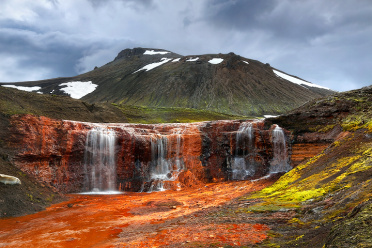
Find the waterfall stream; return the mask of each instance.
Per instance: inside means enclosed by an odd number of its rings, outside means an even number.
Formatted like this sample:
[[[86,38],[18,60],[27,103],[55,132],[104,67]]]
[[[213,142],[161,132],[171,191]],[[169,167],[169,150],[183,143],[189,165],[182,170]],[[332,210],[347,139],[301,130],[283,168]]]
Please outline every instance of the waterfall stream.
[[[273,154],[273,158],[270,163],[270,173],[286,172],[292,169],[292,167],[290,166],[287,152],[286,143],[284,132],[277,124],[272,133]]]
[[[255,143],[256,135],[260,134],[260,129],[256,129],[257,122],[242,122],[236,134],[236,142],[234,154],[231,164],[231,180],[245,180],[249,177],[255,176],[256,171],[259,166],[263,166],[263,162],[261,163],[254,159],[261,159],[259,152],[260,148],[265,147],[265,142],[261,141],[261,143]],[[264,163],[268,166],[269,174],[273,173],[286,172],[292,169],[289,162],[285,135],[283,129],[274,124],[274,128],[271,132],[271,137],[269,141],[273,150],[271,159]]]
[[[254,145],[254,130],[251,122],[242,122],[236,134],[236,142],[235,155],[232,161],[232,180],[244,180],[248,176],[253,176],[255,172],[254,157],[255,148]]]
[[[108,127],[95,127],[88,132],[86,141],[84,157],[85,184],[84,186],[84,190],[93,192],[112,191],[116,190],[116,172],[115,149],[115,139],[116,141],[115,131],[107,128]]]
[[[146,144],[144,151],[148,152],[143,156],[136,155],[132,163],[136,163],[135,168],[138,172],[137,177],[141,180],[140,192],[145,192],[161,191],[181,185],[178,181],[179,174],[185,170],[184,145],[184,133],[186,129],[177,126],[167,130],[156,129],[148,130],[141,128],[137,130],[133,127],[122,125],[115,126],[101,125],[95,125],[87,134],[84,156],[84,191],[93,192],[103,192],[114,191],[119,188],[126,182],[128,186],[133,181],[123,181],[116,169],[117,163],[126,163],[125,156],[135,150],[127,150],[135,144]],[[291,169],[289,161],[285,135],[283,129],[276,125],[265,131],[262,126],[263,122],[255,121],[247,121],[241,123],[235,135],[235,144],[230,165],[231,170],[228,176],[230,180],[245,180],[269,173],[287,172]],[[129,135],[135,139],[127,139],[128,143],[122,143],[121,135]],[[140,167],[142,163],[138,158],[146,158],[147,155],[148,161],[143,163],[144,167]],[[116,141],[118,141],[117,154],[115,149]],[[129,162],[127,166],[134,166]],[[142,143],[129,143],[133,141]]]
[[[149,192],[156,191],[164,191],[164,181],[173,181],[177,179],[179,174],[184,168],[184,163],[182,157],[181,145],[182,141],[182,135],[180,131],[175,130],[173,134],[167,135],[161,135],[160,137],[152,138],[151,143],[152,169],[150,174],[152,182]],[[171,141],[175,142],[174,141],[174,135],[176,140],[175,154],[167,154],[174,152],[170,147],[172,147]]]

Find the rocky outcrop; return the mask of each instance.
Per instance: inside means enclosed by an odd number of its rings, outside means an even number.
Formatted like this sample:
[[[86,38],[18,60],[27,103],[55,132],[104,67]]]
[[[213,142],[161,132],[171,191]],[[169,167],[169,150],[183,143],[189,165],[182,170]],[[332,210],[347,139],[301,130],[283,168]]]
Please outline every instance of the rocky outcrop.
[[[10,134],[8,138],[10,146],[18,151],[13,159],[14,164],[22,170],[40,181],[56,188],[62,192],[73,192],[77,189],[82,188],[83,176],[83,163],[86,134],[90,127],[83,123],[50,119],[45,117],[37,117],[30,115],[25,115],[18,117],[11,118]]]
[[[10,184],[12,185],[17,184],[21,184],[21,183],[20,179],[16,177],[3,174],[0,174],[0,182],[4,184]]]
[[[372,199],[367,201],[363,202],[354,208],[343,220],[338,222],[332,229],[326,241],[325,247],[329,248],[344,247],[372,247],[372,235],[371,237],[372,229],[371,225],[372,219]]]
[[[10,132],[8,143],[17,151],[12,160],[17,167],[36,178],[40,181],[56,188],[62,192],[77,192],[94,190],[95,188],[110,189],[106,179],[99,179],[113,177],[105,174],[109,170],[107,162],[111,158],[115,164],[114,181],[114,189],[126,191],[145,191],[169,189],[179,189],[199,186],[204,183],[228,180],[241,180],[259,178],[269,173],[277,161],[274,144],[276,139],[273,135],[278,126],[274,125],[265,128],[265,121],[219,121],[182,124],[158,124],[154,125],[138,124],[99,124],[58,120],[28,115],[15,116],[11,119]],[[279,162],[289,166],[292,152],[289,132],[282,131],[284,140],[280,148],[284,151],[285,158]],[[108,149],[113,149],[114,159],[110,157]],[[88,137],[97,140],[89,142]],[[105,137],[109,133],[115,137]],[[249,126],[249,135],[247,131],[245,126]],[[105,145],[101,142],[112,142]]]

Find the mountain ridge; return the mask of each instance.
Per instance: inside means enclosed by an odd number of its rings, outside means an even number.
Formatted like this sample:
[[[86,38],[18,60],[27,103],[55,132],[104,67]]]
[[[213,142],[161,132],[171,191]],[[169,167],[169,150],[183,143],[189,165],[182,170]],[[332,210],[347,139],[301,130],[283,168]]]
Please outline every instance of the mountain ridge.
[[[301,105],[310,100],[334,93],[332,90],[313,84],[253,59],[248,59],[233,53],[223,54],[212,54],[183,56],[164,49],[146,48],[135,48],[122,50],[113,61],[86,73],[68,78],[60,78],[31,82],[21,82],[16,85],[32,87],[39,87],[37,91],[44,94],[71,95],[67,90],[68,87],[73,88],[79,83],[81,88],[95,86],[80,99],[92,104],[102,102],[144,107],[175,107],[201,109],[224,113],[251,116],[262,116],[266,114],[281,114]]]

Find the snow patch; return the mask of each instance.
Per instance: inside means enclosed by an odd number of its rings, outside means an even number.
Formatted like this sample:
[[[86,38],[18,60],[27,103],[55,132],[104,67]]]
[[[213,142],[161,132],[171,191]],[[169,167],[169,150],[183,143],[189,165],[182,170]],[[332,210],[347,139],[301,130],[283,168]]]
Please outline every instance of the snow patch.
[[[157,62],[149,64],[136,71],[131,74],[133,74],[139,71],[144,70],[148,71],[153,69],[172,60],[173,59],[166,58],[162,58],[160,62]]]
[[[276,115],[264,115],[264,118],[275,118],[279,116]]]
[[[247,64],[249,64],[249,62],[245,61],[241,61]]]
[[[208,61],[208,62],[212,64],[219,64],[225,59],[219,58],[214,58]]]
[[[172,62],[179,62],[181,58],[177,58],[177,59],[172,60]]]
[[[37,91],[41,89],[42,88],[38,86],[28,87],[24,86],[8,85],[0,85],[4,87],[14,88],[20,90],[29,92],[36,91]]]
[[[273,71],[276,75],[293,83],[297,84],[306,88],[310,87],[314,87],[319,88],[330,90],[330,89],[325,87],[310,83],[300,79],[293,77],[281,72],[274,70]]]
[[[185,61],[189,62],[193,62],[198,60],[200,58],[198,57],[194,58],[194,60],[191,56],[191,58]]]
[[[146,50],[144,53],[144,55],[156,55],[158,54],[163,55],[171,52],[165,51],[158,51],[150,50]]]
[[[70,97],[75,99],[79,99],[88,94],[94,91],[98,85],[92,83],[92,81],[83,82],[81,81],[71,81],[73,82],[62,83],[58,86],[66,86],[66,87],[59,89],[70,95]]]

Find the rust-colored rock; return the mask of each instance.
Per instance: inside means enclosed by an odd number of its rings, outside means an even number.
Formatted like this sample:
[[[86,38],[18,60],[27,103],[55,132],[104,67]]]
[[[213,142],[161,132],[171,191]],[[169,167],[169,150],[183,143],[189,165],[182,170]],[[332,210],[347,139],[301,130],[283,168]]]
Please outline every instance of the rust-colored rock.
[[[264,176],[271,171],[274,155],[273,132],[277,125],[272,125],[267,128],[264,121],[218,121],[182,124],[96,124],[61,120],[57,120],[29,115],[14,116],[11,120],[9,143],[18,152],[12,159],[15,165],[40,181],[56,188],[61,192],[79,192],[92,190],[92,187],[86,184],[86,178],[92,174],[92,169],[85,164],[84,158],[88,134],[91,130],[99,128],[114,130],[116,138],[114,142],[116,170],[115,189],[123,191],[146,191],[168,189],[178,190],[190,187],[199,187],[205,183],[229,180],[255,179]],[[285,155],[289,165],[291,156],[294,157],[293,166],[307,157],[306,152],[308,146],[297,142],[292,148],[290,139],[291,135],[288,131],[283,130]],[[236,165],[239,157],[243,163],[253,168],[247,175],[237,178],[233,176]],[[239,133],[243,124],[250,126],[251,136],[244,135],[240,137]],[[324,145],[318,145],[317,152],[322,149]],[[239,141],[250,145],[237,145]]]

